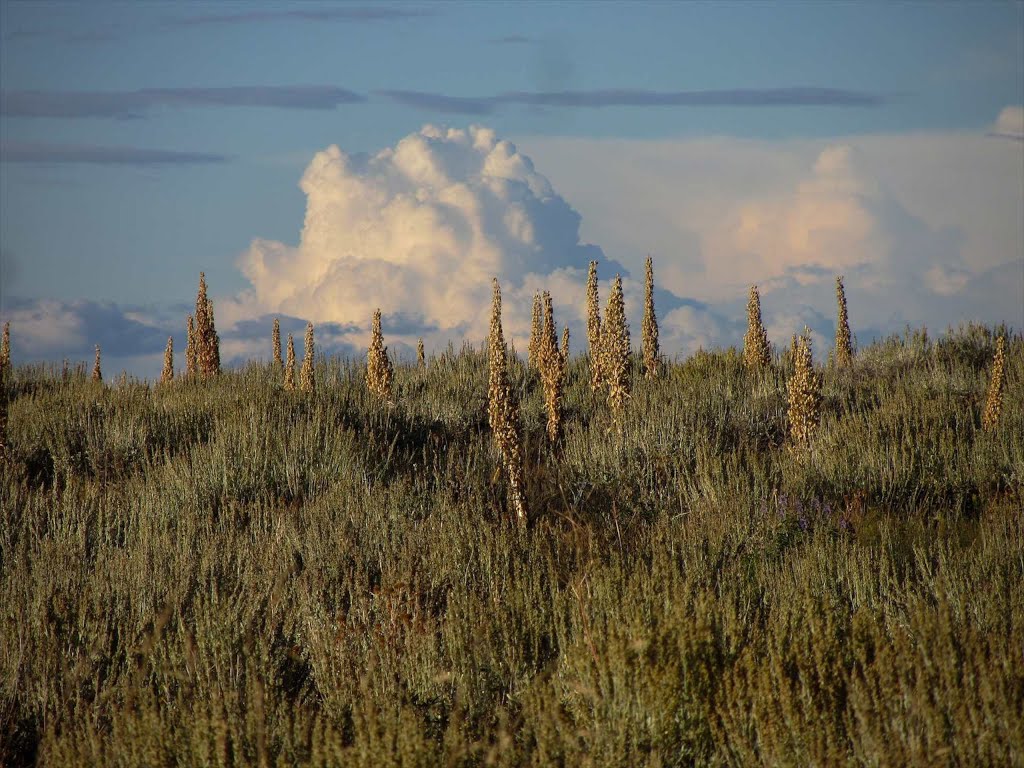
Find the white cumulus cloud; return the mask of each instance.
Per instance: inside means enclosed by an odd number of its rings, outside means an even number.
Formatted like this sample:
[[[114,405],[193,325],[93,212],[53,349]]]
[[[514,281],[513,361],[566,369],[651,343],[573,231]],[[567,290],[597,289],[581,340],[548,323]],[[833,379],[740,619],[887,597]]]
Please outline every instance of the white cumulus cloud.
[[[314,155],[299,184],[308,199],[305,220],[297,246],[257,239],[238,262],[253,287],[232,303],[220,302],[219,315],[228,323],[273,312],[359,327],[350,334],[352,342],[362,341],[373,310],[408,321],[410,339],[419,333],[438,342],[460,337],[479,341],[487,332],[492,276],[498,276],[509,299],[544,287],[554,291],[562,303],[579,297],[589,259],[602,259],[601,249],[579,242],[580,217],[535,168],[529,158],[487,128],[441,129],[430,125],[372,156],[353,156],[334,145]],[[528,319],[513,299],[508,311],[512,333],[519,335]]]

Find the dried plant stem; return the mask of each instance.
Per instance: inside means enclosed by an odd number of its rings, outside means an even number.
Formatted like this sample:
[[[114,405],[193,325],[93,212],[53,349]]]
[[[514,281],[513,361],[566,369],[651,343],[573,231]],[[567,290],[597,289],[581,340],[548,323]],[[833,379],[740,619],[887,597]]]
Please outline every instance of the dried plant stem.
[[[1002,393],[1005,376],[1005,336],[999,335],[997,342],[993,362],[991,375],[982,422],[983,428],[987,430],[993,430],[998,426],[1002,407]]]
[[[495,444],[505,469],[508,481],[508,493],[517,521],[525,525],[527,517],[524,489],[523,453],[518,430],[518,407],[513,398],[508,375],[508,361],[501,320],[501,294],[497,278],[493,282],[492,313],[491,317],[488,352],[489,369],[488,410],[489,421]]]

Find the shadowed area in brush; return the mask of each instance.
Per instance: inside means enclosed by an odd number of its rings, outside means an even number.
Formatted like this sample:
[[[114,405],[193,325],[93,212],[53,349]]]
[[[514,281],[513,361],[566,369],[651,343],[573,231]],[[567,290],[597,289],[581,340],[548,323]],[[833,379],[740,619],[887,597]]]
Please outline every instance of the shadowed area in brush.
[[[1024,523],[1019,479],[1024,473],[1024,337],[1007,332],[1005,401],[997,430],[980,428],[997,330],[972,326],[935,338],[914,330],[858,349],[852,370],[823,366],[823,417],[811,452],[787,444],[786,383],[794,369],[787,350],[762,373],[750,374],[736,349],[699,353],[648,381],[634,356],[630,397],[618,427],[591,388],[587,357],[570,359],[562,443],[550,446],[539,378],[519,360],[510,361],[511,388],[520,405],[528,526],[515,525],[487,423],[487,356],[468,345],[395,369],[393,404],[367,393],[365,356],[317,358],[315,395],[284,391],[281,371],[254,362],[205,381],[101,386],[51,368],[18,366],[4,379],[11,471],[0,472],[0,764],[447,765],[633,765],[928,764],[936,754],[962,765],[1011,764],[1024,750],[1024,673],[1017,661],[1024,639]]]

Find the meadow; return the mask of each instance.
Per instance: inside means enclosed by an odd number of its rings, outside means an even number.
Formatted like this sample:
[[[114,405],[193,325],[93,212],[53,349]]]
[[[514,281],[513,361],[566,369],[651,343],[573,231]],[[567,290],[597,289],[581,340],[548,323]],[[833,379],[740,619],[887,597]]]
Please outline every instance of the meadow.
[[[488,367],[485,347],[451,348],[418,366],[396,363],[390,405],[366,390],[366,360],[317,358],[314,393],[284,390],[280,368],[256,363],[203,380],[92,382],[82,373],[21,365],[6,374],[8,459],[0,478],[0,764],[68,766],[648,766],[725,765],[1024,766],[1024,337],[1007,333],[1005,401],[997,427],[981,429],[997,329],[969,325],[934,338],[915,330],[864,346],[849,367],[832,367],[816,352],[822,386],[821,425],[808,448],[795,451],[788,439],[786,383],[794,367],[788,350],[755,373],[736,349],[699,352],[646,379],[638,356],[630,364],[630,396],[617,419],[591,390],[589,358],[578,354],[568,361],[561,440],[549,442],[538,375],[513,359],[508,372],[520,409],[527,523],[515,521],[488,423]]]

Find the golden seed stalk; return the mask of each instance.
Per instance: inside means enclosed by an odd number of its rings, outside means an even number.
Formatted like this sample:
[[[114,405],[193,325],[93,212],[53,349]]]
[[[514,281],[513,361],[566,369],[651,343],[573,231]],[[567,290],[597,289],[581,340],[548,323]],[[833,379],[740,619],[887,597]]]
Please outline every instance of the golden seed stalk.
[[[420,337],[417,343],[417,366],[419,370],[425,370],[426,366],[425,351],[423,339]]]
[[[630,396],[629,374],[630,335],[625,313],[621,276],[616,274],[602,324],[600,365],[608,391],[608,402],[617,419]]]
[[[197,371],[203,379],[220,373],[219,338],[216,331],[213,306],[207,295],[207,285],[205,279],[205,273],[201,272],[196,304],[194,338],[196,345],[196,355]]]
[[[811,442],[819,426],[822,400],[821,391],[821,379],[814,369],[809,328],[805,328],[803,333],[797,340],[793,374],[788,383],[788,418],[790,426],[790,435],[794,445],[805,446]]]
[[[597,274],[597,262],[592,260],[589,264],[587,287],[587,328],[591,374],[591,386],[593,391],[597,392],[603,384],[603,375],[600,368],[601,356],[601,326]]]
[[[0,376],[11,365],[10,344],[10,323],[8,320],[4,325],[2,337],[0,340]]]
[[[747,307],[748,321],[748,329],[744,339],[744,364],[751,369],[758,369],[768,366],[770,362],[770,348],[766,331],[762,323],[759,293],[755,284],[750,289]]]
[[[173,337],[169,336],[165,350],[164,357],[163,367],[160,380],[160,383],[165,384],[172,383],[174,376],[173,347]]]
[[[101,359],[101,352],[100,345],[95,345],[95,356],[94,367],[92,373],[92,382],[102,382]]]
[[[393,368],[384,345],[381,327],[381,312],[379,308],[373,314],[371,342],[367,354],[367,365],[366,380],[367,388],[381,400],[388,403],[393,402]]]
[[[290,391],[295,389],[295,368],[296,360],[293,336],[290,332],[287,341],[287,357],[284,374],[284,390]]]
[[[548,439],[553,443],[557,442],[561,433],[563,391],[565,375],[565,360],[558,346],[556,328],[554,322],[552,298],[546,290],[543,294],[544,316],[539,351],[539,365],[544,394],[545,406],[548,415],[547,426]]]
[[[304,341],[304,356],[300,374],[300,390],[306,393],[312,394],[315,390],[314,367],[315,349],[313,324],[308,321],[306,329]]]
[[[660,362],[659,333],[655,311],[653,293],[654,288],[652,259],[649,255],[646,260],[645,279],[645,300],[642,324],[642,352],[646,377],[649,379],[657,377]]]
[[[853,354],[848,318],[847,304],[843,282],[843,277],[839,275],[836,279],[837,313],[837,322],[834,359],[836,366],[845,367],[852,364]]]
[[[1002,393],[1005,376],[1005,337],[1001,335],[997,339],[996,349],[993,361],[992,370],[982,422],[983,428],[987,430],[993,430],[998,426],[1002,405]]]
[[[273,363],[276,369],[280,370],[283,366],[279,318],[275,318],[273,323],[272,334],[272,343]]]
[[[538,291],[534,296],[533,300],[531,326],[528,348],[528,367],[532,370],[539,368],[539,364],[541,341],[543,329],[542,324],[542,316],[543,308],[541,295]]]
[[[525,525],[527,517],[524,490],[523,452],[518,430],[518,407],[513,398],[508,375],[508,361],[501,320],[501,295],[498,280],[493,278],[492,311],[488,344],[489,377],[488,398],[488,416],[495,444],[505,469],[508,481],[508,494],[518,522]]]

